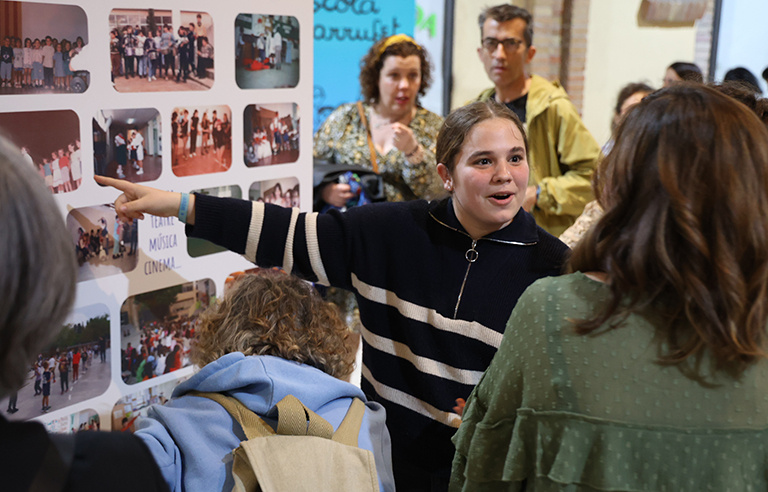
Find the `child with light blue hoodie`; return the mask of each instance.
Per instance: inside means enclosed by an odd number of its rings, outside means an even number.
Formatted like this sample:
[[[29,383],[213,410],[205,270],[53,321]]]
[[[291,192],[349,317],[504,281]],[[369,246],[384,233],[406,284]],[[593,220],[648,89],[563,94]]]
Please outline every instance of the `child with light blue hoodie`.
[[[151,407],[146,418],[138,420],[136,433],[150,449],[172,491],[231,490],[233,485],[230,454],[245,438],[240,428],[222,406],[210,399],[189,394],[194,391],[220,393],[237,399],[271,425],[276,425],[274,405],[290,393],[337,429],[355,397],[364,400],[366,408],[358,438],[359,447],[373,453],[381,491],[394,491],[389,434],[385,425],[385,410],[378,403],[368,402],[360,389],[344,380],[350,376],[354,363],[355,349],[347,341],[349,333],[333,305],[324,302],[311,285],[290,275],[273,271],[262,271],[257,274],[241,275],[219,305],[203,314],[191,355],[192,361],[202,369],[174,390],[171,400],[164,405]]]

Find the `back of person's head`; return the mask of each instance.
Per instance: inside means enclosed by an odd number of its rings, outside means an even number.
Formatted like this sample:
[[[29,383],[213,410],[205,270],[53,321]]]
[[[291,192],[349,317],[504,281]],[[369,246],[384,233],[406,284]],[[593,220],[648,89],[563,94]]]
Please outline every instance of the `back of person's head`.
[[[447,116],[438,134],[436,145],[436,161],[443,164],[452,172],[463,147],[464,141],[475,126],[484,121],[496,118],[506,119],[512,121],[521,133],[527,153],[528,149],[527,135],[524,126],[516,115],[505,106],[497,103],[492,98],[491,100],[474,102],[456,109]]]
[[[724,76],[724,81],[733,81],[738,82],[757,93],[762,94],[757,77],[749,70],[743,67],[737,67],[730,70],[728,70]]]
[[[76,272],[76,260],[72,243],[68,239],[70,235],[52,196],[39,176],[24,160],[17,147],[0,135],[0,230],[4,231],[0,236],[0,342],[0,398],[17,389],[23,384],[29,364],[61,328],[74,299]]]
[[[667,67],[671,69],[684,81],[703,83],[703,75],[701,69],[696,64],[688,62],[676,62]]]
[[[575,248],[569,265],[573,271],[605,271],[613,297],[607,308],[593,319],[577,322],[577,332],[588,333],[609,322],[612,326],[629,313],[651,309],[665,325],[660,329],[666,348],[659,349],[661,362],[675,364],[710,353],[717,368],[737,373],[762,356],[768,312],[768,136],[768,131],[751,110],[713,89],[699,84],[680,83],[649,95],[630,112],[617,130],[615,147],[600,166],[599,200],[607,212]]]
[[[201,326],[197,333],[191,356],[192,362],[201,367],[229,353],[240,352],[246,355],[269,355],[313,366],[336,378],[346,379],[352,371],[355,356],[353,348],[346,342],[350,332],[339,316],[336,306],[324,301],[312,285],[291,275],[271,270],[263,270],[256,274],[245,274],[238,276],[219,304],[201,314]]]
[[[742,83],[735,81],[726,81],[719,84],[710,84],[711,87],[745,105],[755,113],[762,122],[768,126],[768,100],[761,97],[750,87]]]
[[[506,3],[486,8],[479,14],[478,19],[481,35],[482,37],[483,27],[487,19],[491,19],[499,23],[510,21],[516,19],[520,19],[526,22],[526,28],[523,34],[527,48],[533,45],[533,18],[529,11],[521,7]]]

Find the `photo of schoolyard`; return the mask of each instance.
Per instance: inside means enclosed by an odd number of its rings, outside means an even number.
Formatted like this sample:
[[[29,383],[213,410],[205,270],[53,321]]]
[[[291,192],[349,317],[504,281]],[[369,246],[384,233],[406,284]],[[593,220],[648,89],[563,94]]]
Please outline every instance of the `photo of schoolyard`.
[[[29,372],[26,384],[15,393],[0,402],[0,409],[4,410],[9,418],[15,420],[25,420],[62,409],[67,407],[99,396],[105,392],[111,380],[109,339],[110,333],[110,320],[108,308],[101,304],[73,308],[62,329],[51,343],[39,353],[36,359],[28,361]]]
[[[214,29],[212,17],[205,12],[153,9],[113,9],[109,16],[109,42],[111,78],[115,89],[120,92],[197,91],[210,89],[214,80]]]
[[[247,105],[244,111],[244,159],[246,166],[253,167],[296,162],[299,155],[299,130],[300,124],[298,104],[292,103],[284,103],[282,104],[271,104]]]
[[[133,182],[143,182],[156,180],[162,173],[162,128],[160,113],[155,108],[139,108],[135,109],[100,110],[93,119],[94,174],[127,180]]]
[[[2,24],[2,38],[0,42],[0,95],[71,93],[80,93],[86,90],[90,82],[88,46],[88,30],[86,13],[78,6],[0,0],[0,8]]]
[[[216,299],[216,287],[212,280],[204,279],[129,297],[121,306],[121,378],[127,384],[134,384],[173,372],[190,364],[188,356],[191,340],[194,336],[199,314]]]
[[[66,223],[78,262],[78,282],[129,272],[136,268],[138,261],[138,219],[128,223],[124,223],[117,218],[113,203],[95,206],[72,209],[67,216]]]
[[[54,194],[67,193],[77,190],[82,183],[82,158],[78,115],[72,110],[57,110],[55,111],[38,111],[11,113],[0,113],[0,131],[18,146],[31,167],[37,171],[48,188]]]
[[[111,426],[111,431],[130,432],[134,431],[134,424],[137,418],[147,416],[147,411],[151,405],[163,405],[171,396],[173,391],[179,384],[188,379],[187,375],[186,377],[179,378],[146,388],[134,393],[127,395],[119,400],[114,406],[112,411]]]
[[[227,251],[226,249],[201,238],[187,237],[187,252],[192,258]],[[192,190],[192,193],[221,197],[235,198],[239,199],[242,198],[242,192],[240,187],[236,185],[230,185],[196,190]]]
[[[235,20],[235,30],[236,82],[239,87],[245,89],[291,88],[299,84],[299,23],[295,17],[240,13]]]
[[[292,177],[279,179],[262,181],[253,183],[249,189],[249,199],[253,201],[259,201],[279,205],[285,207],[300,207],[299,182],[298,178]]]
[[[232,163],[232,134],[231,127],[232,115],[229,106],[222,105],[218,106],[178,107],[173,109],[170,120],[171,130],[171,145],[172,171],[177,176],[186,176],[222,172],[227,171]]]

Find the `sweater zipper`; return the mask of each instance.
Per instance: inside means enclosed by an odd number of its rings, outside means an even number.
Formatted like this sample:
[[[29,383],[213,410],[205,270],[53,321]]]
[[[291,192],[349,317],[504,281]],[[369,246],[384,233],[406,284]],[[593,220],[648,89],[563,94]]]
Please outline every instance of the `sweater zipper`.
[[[462,284],[460,290],[455,307],[454,314],[454,319],[456,319],[468,276],[472,265],[479,258],[479,254],[475,248],[477,244],[477,240],[473,238],[471,248],[465,252],[465,258],[468,262],[468,264]]]

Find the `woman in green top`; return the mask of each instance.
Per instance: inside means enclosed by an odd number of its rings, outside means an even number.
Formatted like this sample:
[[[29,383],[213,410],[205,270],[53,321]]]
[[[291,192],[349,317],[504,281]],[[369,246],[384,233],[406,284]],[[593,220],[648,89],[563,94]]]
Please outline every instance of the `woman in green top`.
[[[456,447],[451,484],[451,490],[685,491],[767,490],[768,462],[768,366],[765,349],[768,308],[768,130],[750,110],[717,91],[699,85],[679,84],[647,96],[619,127],[615,146],[602,165],[599,201],[607,211],[576,248],[570,261],[571,275],[543,279],[530,286],[515,306],[497,354],[467,402],[462,423],[453,440]]]

